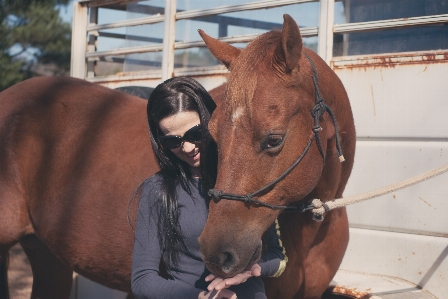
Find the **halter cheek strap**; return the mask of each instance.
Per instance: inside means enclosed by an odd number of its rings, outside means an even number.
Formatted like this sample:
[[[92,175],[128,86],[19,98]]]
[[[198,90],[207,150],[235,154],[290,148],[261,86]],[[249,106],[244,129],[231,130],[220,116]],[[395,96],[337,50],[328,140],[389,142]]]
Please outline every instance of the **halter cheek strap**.
[[[346,161],[345,160],[342,153],[340,142],[339,130],[335,115],[330,107],[324,103],[324,99],[322,97],[320,93],[318,82],[318,75],[314,64],[310,57],[304,52],[303,53],[310,64],[313,70],[313,82],[315,89],[315,107],[310,111],[314,119],[314,125],[312,129],[315,134],[316,138],[316,142],[318,146],[320,152],[323,158],[325,164],[325,156],[323,148],[321,142],[320,138],[319,133],[322,129],[319,124],[320,117],[326,112],[328,112],[331,118],[334,125],[336,138],[336,147],[338,155],[340,162]]]
[[[283,205],[273,205],[260,201],[253,197],[271,188],[289,174],[302,160],[315,140],[324,163],[325,163],[325,154],[321,142],[319,133],[323,130],[322,129],[319,123],[321,116],[326,112],[328,112],[334,124],[336,137],[336,146],[338,153],[339,159],[342,163],[344,159],[340,145],[339,131],[334,113],[329,106],[324,103],[324,99],[321,97],[318,82],[318,75],[313,62],[309,56],[304,51],[303,53],[310,63],[313,70],[313,81],[315,89],[315,105],[311,112],[314,119],[314,126],[311,128],[313,133],[308,143],[302,153],[292,165],[273,181],[254,192],[244,195],[240,195],[229,193],[225,193],[220,190],[212,189],[208,191],[209,196],[217,200],[222,199],[234,200],[266,207],[273,209],[291,210],[303,212],[314,209],[314,205],[306,204],[299,202],[289,206]]]

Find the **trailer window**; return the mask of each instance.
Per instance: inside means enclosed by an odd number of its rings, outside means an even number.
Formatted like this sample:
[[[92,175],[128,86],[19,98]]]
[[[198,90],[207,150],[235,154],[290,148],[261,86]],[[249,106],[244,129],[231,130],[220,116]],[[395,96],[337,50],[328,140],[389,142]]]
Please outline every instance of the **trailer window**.
[[[343,0],[335,3],[335,22],[333,50],[333,56],[358,55],[433,50],[448,49],[448,0],[381,0],[377,1],[365,0]]]
[[[319,2],[309,2],[278,7],[255,9],[211,15],[202,16],[191,18],[181,19],[176,22],[176,41],[185,42],[192,42],[202,40],[196,30],[201,29],[214,38],[228,38],[230,42],[233,37],[237,37],[251,35],[255,36],[269,31],[273,29],[281,29],[283,22],[282,15],[287,11],[298,23],[299,27],[304,28],[312,27],[317,28],[319,20]],[[189,49],[180,49],[175,51],[175,68],[181,68],[219,65],[220,64],[211,54],[207,48],[191,48]],[[232,5],[232,2],[224,1],[221,3],[212,0],[205,8],[201,1],[200,5],[194,1],[179,1],[177,7],[179,12],[186,11],[183,9],[204,9],[210,7],[212,2],[215,7],[221,4]],[[304,30],[304,45],[317,52],[317,36],[308,36]],[[244,48],[248,43],[232,44],[237,47]],[[249,1],[235,1],[235,3],[242,4]]]

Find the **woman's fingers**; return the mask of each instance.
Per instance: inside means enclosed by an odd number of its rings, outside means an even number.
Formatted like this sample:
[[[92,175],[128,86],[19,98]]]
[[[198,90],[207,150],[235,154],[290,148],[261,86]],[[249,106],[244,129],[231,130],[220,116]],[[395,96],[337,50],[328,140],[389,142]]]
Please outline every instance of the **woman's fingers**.
[[[211,281],[208,287],[208,291],[217,290],[222,290],[231,286],[236,285],[243,283],[248,279],[253,276],[261,276],[261,268],[258,264],[254,264],[251,269],[240,273],[230,278],[226,278],[213,274],[208,275],[205,279],[206,282]]]
[[[205,279],[206,283],[207,282],[211,281],[218,277],[217,275],[213,274],[209,274]]]
[[[257,277],[261,275],[261,268],[259,264],[254,264],[251,268],[250,270],[252,274],[252,275]]]
[[[224,290],[215,290],[207,292],[208,291],[204,291],[199,294],[198,299],[238,299],[235,293],[227,289],[222,289]]]
[[[236,276],[229,278],[222,279],[213,281],[214,283],[211,287],[209,284],[209,291],[212,288],[216,290],[221,290],[227,288],[231,286],[236,285],[243,283],[249,278],[252,276],[250,271],[248,271],[241,273],[236,275]]]
[[[224,279],[224,278],[219,276],[215,276],[215,277],[210,283],[207,288],[210,291],[214,290],[219,284],[221,284]],[[216,289],[219,290],[223,288],[218,288],[220,289]]]
[[[227,289],[222,289],[224,290],[215,291],[217,292],[215,296],[211,298],[216,299],[238,299],[235,293]]]
[[[228,287],[233,285],[237,285],[245,282],[249,278],[252,276],[251,272],[247,271],[244,272],[236,275],[236,276],[229,278],[225,279],[224,284],[225,282],[225,287]]]

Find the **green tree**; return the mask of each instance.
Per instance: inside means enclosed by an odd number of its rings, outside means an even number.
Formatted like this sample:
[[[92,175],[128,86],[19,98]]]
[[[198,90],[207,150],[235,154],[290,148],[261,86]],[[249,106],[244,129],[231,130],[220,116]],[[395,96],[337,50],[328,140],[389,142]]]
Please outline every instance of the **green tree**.
[[[59,17],[59,8],[67,4],[72,0],[0,0],[0,91],[25,79],[42,74],[58,75],[67,74],[70,67],[71,33],[71,26]],[[41,71],[44,66],[46,71]]]

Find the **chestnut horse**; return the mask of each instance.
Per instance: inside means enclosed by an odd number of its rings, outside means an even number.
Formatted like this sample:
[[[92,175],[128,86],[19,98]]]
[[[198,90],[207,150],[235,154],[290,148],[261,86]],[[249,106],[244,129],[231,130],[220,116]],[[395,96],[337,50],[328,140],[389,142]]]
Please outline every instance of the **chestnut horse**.
[[[32,298],[68,298],[70,294],[73,270],[92,280],[112,288],[130,292],[131,258],[134,236],[127,219],[128,204],[132,193],[138,184],[158,169],[152,153],[148,132],[146,116],[146,101],[140,98],[74,78],[54,77],[41,77],[22,82],[0,93],[0,261],[2,265],[0,277],[5,275],[5,260],[9,248],[19,241],[30,261],[33,274]],[[4,277],[0,284],[0,297],[5,298],[6,283]],[[136,201],[132,208],[135,213]]]
[[[200,30],[201,35],[214,56],[229,68],[230,74],[221,104],[215,111],[209,125],[210,132],[218,144],[219,157],[217,184],[210,194],[215,198],[210,204],[208,221],[199,239],[204,262],[211,271],[226,276],[231,276],[251,266],[259,258],[261,250],[261,236],[278,216],[281,236],[288,260],[283,274],[278,278],[270,278],[265,281],[268,298],[320,298],[335,274],[342,260],[349,239],[346,209],[329,211],[322,222],[314,221],[310,212],[281,212],[286,205],[305,206],[312,199],[316,198],[325,201],[341,197],[351,172],[355,150],[355,127],[350,105],[346,92],[340,80],[319,56],[304,47],[298,26],[289,15],[284,15],[283,30],[264,33],[242,50],[238,49],[208,36]],[[345,162],[340,163],[338,156],[341,149],[345,156]],[[291,169],[287,170],[292,164],[298,164]]]

